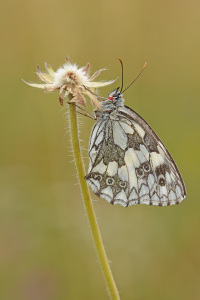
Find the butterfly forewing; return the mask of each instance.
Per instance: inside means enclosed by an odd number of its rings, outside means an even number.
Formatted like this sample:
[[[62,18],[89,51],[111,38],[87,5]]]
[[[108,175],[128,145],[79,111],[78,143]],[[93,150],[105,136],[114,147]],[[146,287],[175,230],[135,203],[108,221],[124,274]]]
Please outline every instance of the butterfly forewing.
[[[174,161],[169,153],[156,134],[142,117],[128,107],[122,105],[111,110],[109,114],[103,113],[103,117],[95,124],[91,135],[89,151],[90,165],[88,172],[85,178],[92,189],[97,196],[102,197],[112,204],[119,204],[126,206],[137,204],[157,205],[164,206],[180,203],[185,197],[186,193],[184,183],[177,167]]]
[[[178,204],[185,198],[186,194],[184,183],[180,173],[173,159],[168,151],[156,134],[144,119],[137,114],[136,112],[129,108],[125,106],[119,109],[119,110],[122,115],[126,116],[128,120],[133,122],[135,129],[140,135],[142,137],[143,143],[140,143],[140,149],[142,153],[146,153],[148,162],[150,163],[151,169],[149,173],[147,181],[150,194],[150,203],[146,204],[165,205]]]

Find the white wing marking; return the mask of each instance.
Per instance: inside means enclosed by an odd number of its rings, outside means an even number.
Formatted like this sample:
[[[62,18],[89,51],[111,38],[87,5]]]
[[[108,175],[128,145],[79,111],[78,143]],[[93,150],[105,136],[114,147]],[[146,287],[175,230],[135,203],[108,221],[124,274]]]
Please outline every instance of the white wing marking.
[[[124,131],[125,131],[126,134],[133,134],[134,132],[133,128],[126,123],[124,122],[119,122],[119,123]]]
[[[148,179],[148,184],[150,191],[155,185],[155,179],[153,174],[149,174]]]
[[[166,156],[166,151],[164,147],[161,142],[159,142],[157,148],[160,153],[164,156]]]
[[[120,117],[120,124],[122,122],[128,124],[130,126],[132,126],[133,125],[131,121],[129,119],[122,117]]]
[[[121,190],[115,197],[115,202],[117,200],[121,200],[127,203],[127,201],[128,201],[125,193],[124,190]]]
[[[107,187],[101,191],[101,196],[103,196],[109,203],[113,198],[113,192],[110,186]]]
[[[102,159],[99,164],[98,164],[93,168],[92,172],[96,172],[102,174],[104,174],[107,168],[107,166],[103,163],[103,159]]]
[[[153,166],[154,169],[164,163],[164,161],[163,157],[159,154],[155,152],[151,152],[150,155],[151,155],[151,159]]]
[[[124,165],[118,169],[118,174],[119,178],[123,181],[128,181],[128,171],[126,166]]]
[[[143,152],[136,150],[135,151],[135,152],[141,164],[142,163],[143,163],[147,161],[146,157],[144,156]]]
[[[133,189],[129,197],[129,201],[133,200],[137,200],[138,202],[138,195],[135,190],[136,189]]]
[[[95,193],[99,190],[100,186],[100,185],[99,181],[96,180],[92,178],[91,177],[90,181],[87,182],[90,184],[93,189]]]
[[[89,162],[88,173],[90,173],[92,169],[93,166],[90,158]]]
[[[144,195],[140,200],[140,204],[144,204],[149,205],[150,204],[150,200],[148,195]]]
[[[159,198],[157,194],[158,193],[154,193],[152,197],[151,198],[153,206],[154,205],[158,205],[159,203]]]
[[[172,182],[170,174],[167,172],[166,172],[165,176],[167,184],[168,185]]]
[[[133,121],[132,122],[133,124],[136,129],[136,130],[142,139],[143,137],[144,139],[145,133],[145,132],[141,126],[137,123]]]
[[[129,178],[129,190],[131,191],[134,186],[137,190],[137,177],[135,171],[135,167],[139,167],[140,165],[140,163],[133,149],[129,148],[126,152],[125,154],[125,158],[124,159],[128,170]]]
[[[120,147],[121,147],[121,149],[125,150],[127,146],[127,136],[125,132],[123,131],[121,127],[118,123],[119,122],[113,122],[113,135],[114,143]]]
[[[102,141],[104,137],[104,132],[102,131],[98,136],[95,142],[96,143],[94,144],[98,146]]]
[[[146,147],[142,144],[140,146],[141,153],[142,152],[146,158],[147,161],[149,161],[149,153]]]
[[[110,161],[107,168],[107,172],[108,176],[112,176],[111,177],[116,175],[118,170],[118,163],[115,161],[111,162]]]
[[[92,163],[94,163],[95,160],[98,153],[98,152],[95,148],[94,146],[90,151],[89,154],[90,158]]]
[[[160,186],[160,199],[162,203],[168,202],[168,194],[166,186]]]
[[[180,198],[181,196],[181,190],[179,186],[177,184],[176,186],[176,192],[177,198]]]
[[[146,195],[146,193],[149,198],[148,193],[149,195],[149,190],[147,186],[146,186],[144,183],[141,187],[139,194],[140,197],[142,197]]]
[[[175,205],[176,198],[176,194],[171,190],[168,197],[169,197],[170,202],[173,202]]]
[[[106,124],[107,123],[106,120],[102,120],[102,119],[98,122],[101,122],[99,125],[98,133],[102,131],[103,131],[104,127]]]
[[[125,158],[124,158],[127,168],[128,166],[128,171],[130,167],[132,169],[135,165],[135,168],[139,168],[141,163],[140,162],[136,154],[134,149],[130,148],[125,152]]]
[[[101,133],[103,128],[105,125],[105,121],[103,120],[99,120],[93,128],[91,135],[89,147],[89,152],[93,146],[95,139],[99,134],[100,133]]]

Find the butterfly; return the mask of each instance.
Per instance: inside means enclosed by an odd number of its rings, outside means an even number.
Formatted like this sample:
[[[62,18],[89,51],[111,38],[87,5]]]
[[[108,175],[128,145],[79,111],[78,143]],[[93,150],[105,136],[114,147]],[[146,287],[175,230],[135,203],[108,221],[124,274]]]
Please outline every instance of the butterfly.
[[[180,173],[172,157],[157,135],[144,119],[132,109],[124,105],[124,99],[121,91],[118,87],[109,94],[107,100],[101,102],[102,112],[96,111],[95,115],[98,120],[94,126],[91,134],[89,146],[89,157],[90,163],[88,172],[85,179],[97,196],[104,198],[111,204],[119,204],[125,207],[132,205],[141,204],[164,206],[178,204],[186,197],[186,191],[184,183]]]

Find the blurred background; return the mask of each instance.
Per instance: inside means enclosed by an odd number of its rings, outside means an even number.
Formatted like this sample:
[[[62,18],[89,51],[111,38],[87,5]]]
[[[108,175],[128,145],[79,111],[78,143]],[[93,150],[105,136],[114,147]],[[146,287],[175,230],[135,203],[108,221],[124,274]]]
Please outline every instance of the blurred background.
[[[200,120],[199,116],[200,104],[200,40],[199,1],[162,1],[126,0],[119,3],[112,0],[88,1],[30,1],[3,1],[0,14],[1,48],[0,62],[1,70],[1,96],[0,123],[1,137],[0,156],[1,160],[0,177],[0,298],[6,300],[20,300],[109,299],[95,251],[79,188],[71,150],[65,111],[59,105],[57,92],[49,94],[26,86],[21,79],[31,82],[40,82],[35,73],[38,64],[44,71],[44,62],[49,63],[56,69],[64,63],[67,56],[81,67],[91,62],[92,72],[104,67],[108,68],[99,79],[108,80],[119,77],[118,83],[100,90],[101,95],[105,96],[120,83],[121,69],[116,57],[121,56],[124,64],[124,85],[126,86],[137,76],[145,61],[149,63],[142,75],[125,94],[126,104],[139,113],[153,128],[171,153],[180,170],[186,185],[187,197],[179,206],[163,207],[133,206],[127,209],[120,206],[111,206],[103,199],[99,199],[93,195],[94,204],[107,254],[111,262],[111,267],[122,299],[149,300],[200,299],[200,171]],[[86,166],[88,165],[87,152],[89,137],[94,120],[82,117],[81,134]]]

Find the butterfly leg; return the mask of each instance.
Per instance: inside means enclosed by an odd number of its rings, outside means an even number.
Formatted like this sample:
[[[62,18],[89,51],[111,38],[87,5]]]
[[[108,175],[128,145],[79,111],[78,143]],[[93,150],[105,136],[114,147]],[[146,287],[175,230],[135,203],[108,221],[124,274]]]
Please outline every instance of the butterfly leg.
[[[82,108],[78,105],[74,103],[70,103],[70,101],[68,104],[74,105],[79,109],[83,111],[85,113],[83,113],[79,111],[76,112],[78,113],[85,116],[90,118],[94,120],[96,120],[95,116],[90,115],[86,110]]]

